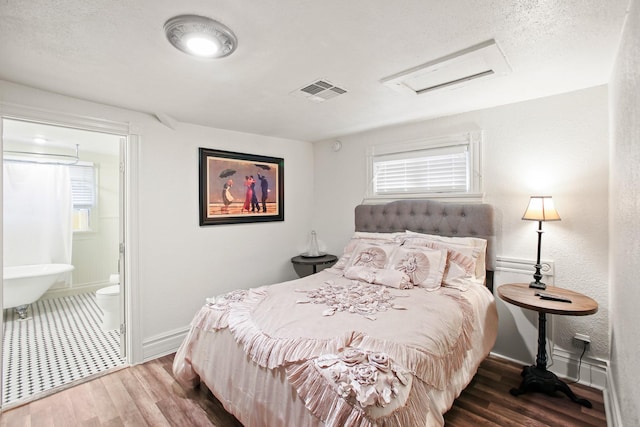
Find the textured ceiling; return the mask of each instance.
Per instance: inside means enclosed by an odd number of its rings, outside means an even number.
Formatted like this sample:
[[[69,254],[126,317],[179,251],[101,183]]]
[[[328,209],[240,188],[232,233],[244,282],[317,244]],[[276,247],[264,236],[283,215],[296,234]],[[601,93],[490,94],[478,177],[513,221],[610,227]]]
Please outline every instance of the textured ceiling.
[[[629,0],[404,0],[400,1],[378,0],[225,0],[90,0],[1,0],[0,13],[0,79],[92,101],[150,113],[165,114],[178,121],[273,136],[312,141],[330,138],[383,126],[505,104],[607,83],[620,36]],[[383,78],[490,39],[496,39],[513,71],[510,75],[451,90],[440,91],[418,96],[401,94],[381,84]],[[200,14],[218,20],[233,29],[240,43],[235,54],[219,60],[198,60],[181,53],[167,42],[162,29],[167,19],[180,14]],[[319,104],[289,93],[321,77],[347,89],[348,93]]]

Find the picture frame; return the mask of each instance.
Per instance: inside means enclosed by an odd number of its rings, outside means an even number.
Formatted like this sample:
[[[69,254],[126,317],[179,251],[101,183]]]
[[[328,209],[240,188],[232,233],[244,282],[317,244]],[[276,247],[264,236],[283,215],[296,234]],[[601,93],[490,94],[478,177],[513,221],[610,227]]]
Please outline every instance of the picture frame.
[[[284,159],[280,158],[212,149],[200,147],[199,152],[199,212],[200,226],[277,221],[284,221]]]

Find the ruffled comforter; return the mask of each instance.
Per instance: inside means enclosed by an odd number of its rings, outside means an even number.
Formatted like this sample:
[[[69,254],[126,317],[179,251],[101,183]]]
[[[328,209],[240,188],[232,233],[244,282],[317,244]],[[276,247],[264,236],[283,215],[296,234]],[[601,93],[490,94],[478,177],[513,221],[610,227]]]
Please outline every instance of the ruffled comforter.
[[[246,426],[294,425],[363,426],[401,426],[442,425],[442,415],[469,381],[495,341],[497,318],[493,297],[485,287],[476,284],[464,292],[448,288],[428,292],[421,288],[398,289],[351,280],[329,272],[322,272],[302,279],[254,289],[237,291],[210,299],[194,318],[190,332],[175,356],[174,373],[183,384],[196,385],[201,379],[231,412]]]

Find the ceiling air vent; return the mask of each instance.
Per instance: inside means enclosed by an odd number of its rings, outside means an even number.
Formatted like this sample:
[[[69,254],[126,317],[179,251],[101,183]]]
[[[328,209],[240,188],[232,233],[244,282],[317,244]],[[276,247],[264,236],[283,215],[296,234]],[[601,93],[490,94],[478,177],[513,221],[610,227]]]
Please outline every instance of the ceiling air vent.
[[[494,40],[490,40],[418,66],[383,79],[383,84],[397,91],[419,95],[438,90],[458,88],[472,83],[509,74],[511,70],[503,54]]]
[[[322,102],[348,92],[344,89],[334,85],[326,79],[320,79],[290,93],[292,94],[302,96],[314,102]]]

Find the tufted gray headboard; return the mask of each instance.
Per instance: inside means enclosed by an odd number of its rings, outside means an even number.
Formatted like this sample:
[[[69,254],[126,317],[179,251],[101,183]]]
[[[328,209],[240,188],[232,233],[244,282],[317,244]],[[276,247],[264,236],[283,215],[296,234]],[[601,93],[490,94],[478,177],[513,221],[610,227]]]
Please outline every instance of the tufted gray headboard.
[[[355,209],[355,231],[378,232],[401,232],[407,230],[423,233],[455,237],[479,237],[487,240],[486,268],[487,272],[487,285],[492,289],[492,273],[495,269],[495,233],[493,213],[493,206],[486,204],[444,203],[432,200],[420,199],[422,200],[401,200],[379,205],[358,205]]]

